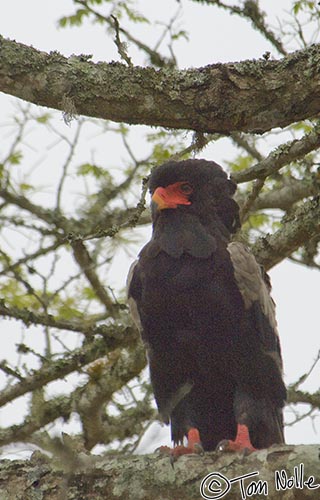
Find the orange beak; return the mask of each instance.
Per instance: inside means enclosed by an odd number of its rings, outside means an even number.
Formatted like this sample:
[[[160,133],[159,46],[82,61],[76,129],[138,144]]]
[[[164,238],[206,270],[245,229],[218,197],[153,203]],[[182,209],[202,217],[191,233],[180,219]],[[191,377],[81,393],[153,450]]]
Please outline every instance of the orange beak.
[[[154,192],[152,196],[152,200],[157,206],[158,210],[168,209],[172,209],[177,208],[178,205],[189,205],[192,203],[188,199],[187,194],[181,193],[178,189],[180,183],[178,183],[166,187],[166,188],[162,187],[158,187]]]

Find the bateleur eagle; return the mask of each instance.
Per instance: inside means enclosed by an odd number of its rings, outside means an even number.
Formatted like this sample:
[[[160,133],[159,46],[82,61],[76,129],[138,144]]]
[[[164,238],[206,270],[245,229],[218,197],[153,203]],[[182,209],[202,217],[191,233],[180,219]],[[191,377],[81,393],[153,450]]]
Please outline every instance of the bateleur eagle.
[[[233,197],[236,187],[219,165],[212,161],[200,160],[187,160],[178,162],[171,161],[154,169],[150,177],[149,186],[152,198],[153,235],[140,253],[139,258],[131,267],[128,279],[128,294],[131,313],[141,332],[147,351],[152,384],[157,405],[164,422],[171,423],[171,433],[175,448],[170,452],[174,457],[187,453],[218,449],[224,450],[257,449],[284,442],[282,409],[287,394],[282,377],[282,364],[279,340],[276,327],[274,302],[270,296],[270,283],[266,274],[246,247],[238,241],[230,242],[230,237],[240,227],[238,206]],[[188,437],[188,445],[182,446],[184,436]]]

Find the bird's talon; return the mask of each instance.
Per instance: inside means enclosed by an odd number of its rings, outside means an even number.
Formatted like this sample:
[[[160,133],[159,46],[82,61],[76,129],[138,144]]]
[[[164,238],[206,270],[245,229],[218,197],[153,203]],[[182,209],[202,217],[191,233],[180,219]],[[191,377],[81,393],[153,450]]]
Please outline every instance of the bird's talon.
[[[203,455],[204,453],[204,449],[202,445],[200,444],[202,443],[195,443],[193,447],[193,453],[200,454],[198,455]]]
[[[219,442],[216,448],[217,451],[220,452],[228,451],[228,449],[229,441],[227,440],[223,440]]]
[[[155,451],[157,453],[170,456],[172,451],[172,449],[170,447],[162,445],[163,446],[158,447]]]

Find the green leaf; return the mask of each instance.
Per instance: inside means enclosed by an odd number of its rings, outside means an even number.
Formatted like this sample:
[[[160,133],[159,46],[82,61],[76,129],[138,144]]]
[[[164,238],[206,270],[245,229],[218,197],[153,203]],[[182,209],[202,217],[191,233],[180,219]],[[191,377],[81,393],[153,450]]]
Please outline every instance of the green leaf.
[[[21,151],[15,151],[9,156],[8,161],[11,165],[17,165],[21,163],[21,159],[23,158],[23,155]]]
[[[175,34],[172,35],[172,40],[177,40],[181,38],[183,38],[187,41],[189,41],[189,34],[185,30],[181,30]]]
[[[88,300],[93,300],[97,298],[96,294],[91,287],[84,287],[82,291],[83,297]]]
[[[90,15],[90,11],[87,9],[78,9],[75,14],[74,14],[70,16],[65,16],[59,19],[58,21],[58,25],[63,28],[69,25],[70,26],[81,26],[85,17],[87,17]]]
[[[293,6],[293,12],[296,16],[298,14],[302,7],[300,0],[299,2],[295,2]]]
[[[40,307],[40,303],[33,295],[26,293],[25,288],[22,287],[21,284],[14,279],[9,279],[0,285],[0,294],[3,299],[8,306],[11,306],[28,309],[30,311],[38,311]],[[41,295],[41,292],[38,294]]]
[[[36,119],[37,122],[41,124],[47,124],[50,118],[51,118],[51,114],[49,113],[43,113],[43,114],[38,116]]]
[[[80,165],[77,170],[78,175],[83,176],[91,175],[97,179],[102,177],[106,177],[110,175],[109,174],[106,170],[99,166],[88,163],[83,163],[85,164]]]
[[[75,306],[77,301],[73,298],[69,297],[62,304],[57,307],[57,312],[58,318],[63,319],[68,319],[68,320],[72,319],[76,317],[82,317],[82,314],[77,310]]]
[[[126,13],[128,17],[132,22],[139,23],[145,23],[149,24],[150,23],[149,20],[137,11],[129,8],[128,6],[128,2],[120,2],[118,7],[122,7]]]
[[[25,183],[21,183],[19,186],[22,192],[23,191],[29,191],[33,189],[33,186],[29,184]]]
[[[250,167],[251,167],[254,162],[254,160],[252,156],[248,155],[240,155],[234,160],[236,161],[231,161],[226,162],[231,170],[234,172],[236,172],[244,170]]]

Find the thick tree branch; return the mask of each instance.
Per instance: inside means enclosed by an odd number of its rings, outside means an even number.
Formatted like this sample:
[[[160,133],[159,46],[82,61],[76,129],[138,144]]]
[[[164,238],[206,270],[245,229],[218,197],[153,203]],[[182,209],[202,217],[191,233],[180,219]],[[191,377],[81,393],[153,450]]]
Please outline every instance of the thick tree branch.
[[[245,61],[238,63],[216,64],[197,69],[183,70],[130,67],[117,63],[94,63],[81,56],[66,58],[55,52],[48,54],[16,42],[0,38],[0,90],[6,93],[36,104],[62,110],[68,114],[82,114],[131,124],[136,123],[210,132],[229,133],[233,131],[264,132],[276,127],[283,127],[297,121],[318,116],[320,109],[320,45],[314,45],[307,49],[295,52],[279,61]]]
[[[97,500],[110,500],[122,498],[127,500],[146,499],[160,500],[169,499],[200,500],[200,484],[208,473],[212,475],[203,486],[203,490],[208,496],[206,498],[220,498],[217,493],[226,491],[228,500],[239,500],[239,498],[270,498],[274,500],[287,499],[319,499],[320,473],[319,447],[315,445],[285,446],[283,445],[253,453],[247,457],[237,454],[206,453],[204,456],[192,455],[181,457],[172,468],[169,458],[156,454],[140,456],[107,454],[103,457],[94,457],[76,452],[60,450],[59,459],[53,462],[36,452],[30,461],[1,461],[0,470],[2,480],[0,490],[4,498],[22,498],[26,500],[32,500],[36,498],[50,498],[50,500],[93,498]],[[208,488],[210,480],[215,481],[210,486],[216,490],[215,496]],[[235,479],[252,473],[241,481]]]
[[[315,235],[320,233],[320,197],[318,196],[313,199],[309,200],[299,207],[285,219],[284,223],[280,229],[273,234],[259,239],[252,249],[257,259],[267,270],[274,266],[290,255],[311,238]]]
[[[320,179],[310,177],[302,180],[300,180],[293,178],[285,179],[283,186],[281,188],[260,194],[259,196],[253,204],[252,209],[254,210],[271,209],[278,208],[284,210],[290,210],[295,203],[305,198],[318,195],[320,191]]]

